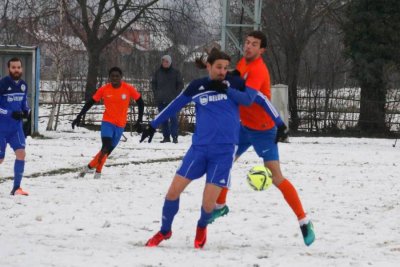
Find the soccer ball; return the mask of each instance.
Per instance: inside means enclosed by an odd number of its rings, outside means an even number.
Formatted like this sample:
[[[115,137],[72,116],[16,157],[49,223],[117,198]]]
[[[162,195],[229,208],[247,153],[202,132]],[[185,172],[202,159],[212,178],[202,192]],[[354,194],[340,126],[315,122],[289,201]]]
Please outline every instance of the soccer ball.
[[[264,166],[255,166],[248,172],[247,177],[247,182],[252,189],[256,191],[262,191],[268,189],[272,184],[272,174],[270,170]]]

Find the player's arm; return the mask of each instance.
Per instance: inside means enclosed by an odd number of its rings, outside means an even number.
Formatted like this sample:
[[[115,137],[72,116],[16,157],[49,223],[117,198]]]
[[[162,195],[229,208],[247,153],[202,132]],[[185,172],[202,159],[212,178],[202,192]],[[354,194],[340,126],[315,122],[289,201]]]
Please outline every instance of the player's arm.
[[[21,103],[21,109],[23,113],[24,117],[24,118],[28,118],[29,116],[30,110],[27,100],[27,91],[28,91],[26,88],[25,93],[23,97],[23,101]]]
[[[238,89],[230,87],[228,87],[227,91],[226,91],[229,98],[236,102],[238,104],[242,105],[247,106],[251,105],[254,101],[257,95],[257,91],[247,87],[246,86],[244,91],[241,91]]]
[[[187,96],[183,93],[182,93],[176,97],[171,103],[156,116],[154,120],[150,122],[150,125],[155,129],[165,121],[175,114],[181,110],[184,106],[192,101],[191,97]]]
[[[248,106],[252,104],[254,100],[257,95],[257,91],[246,86],[244,80],[237,76],[233,76],[229,74],[224,81],[210,80],[206,87],[210,90],[213,90],[220,93],[226,93],[228,97],[239,105]]]
[[[22,119],[24,115],[22,111],[13,111],[9,109],[6,107],[0,105],[0,119],[2,118],[11,117],[15,119],[16,120],[20,120]],[[7,85],[4,84],[3,80],[0,80],[0,97],[5,94]]]
[[[278,127],[282,125],[284,125],[284,123],[279,114],[279,113],[268,98],[262,94],[260,93],[258,93],[256,97],[254,102],[261,106],[268,114],[274,122]]]
[[[0,118],[5,117],[11,117],[12,111],[3,107],[0,106]]]
[[[0,118],[9,117],[11,116],[11,111],[4,107],[3,108],[0,104]],[[5,87],[2,80],[0,78],[0,98],[4,93],[4,89],[2,88],[6,88]]]
[[[287,127],[281,118],[278,111],[277,111],[273,105],[269,100],[267,97],[260,93],[258,93],[256,98],[254,102],[262,107],[268,114],[272,119],[277,127],[277,133],[275,141],[275,143],[280,142],[281,142],[287,139],[288,135],[289,135]]]
[[[81,119],[94,104],[102,99],[104,92],[104,87],[100,87],[92,97],[88,100],[86,102],[82,108],[80,112],[77,116],[72,122],[72,128],[74,129],[76,125],[77,126],[79,127],[80,125]]]
[[[184,106],[192,101],[192,93],[193,89],[191,85],[186,89],[182,92],[164,109],[156,116],[154,120],[150,122],[144,130],[141,137],[140,142],[143,142],[147,138],[149,138],[148,142],[150,143],[158,126],[181,110]]]

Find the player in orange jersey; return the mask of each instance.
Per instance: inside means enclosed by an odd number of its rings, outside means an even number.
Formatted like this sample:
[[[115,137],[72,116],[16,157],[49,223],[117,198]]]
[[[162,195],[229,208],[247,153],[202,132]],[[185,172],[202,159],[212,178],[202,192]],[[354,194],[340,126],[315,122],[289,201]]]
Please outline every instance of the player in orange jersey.
[[[133,86],[122,81],[122,73],[121,69],[117,67],[114,67],[109,70],[109,79],[110,83],[108,83],[99,88],[90,100],[86,102],[80,113],[72,123],[72,128],[79,126],[83,115],[94,105],[94,103],[103,100],[105,107],[101,127],[101,133],[102,145],[101,149],[87,166],[80,172],[79,176],[84,177],[87,173],[95,170],[95,178],[100,178],[101,174],[102,168],[107,158],[119,142],[124,130],[127,121],[127,117],[130,100],[134,99],[138,105],[139,113],[135,128],[137,132],[141,132],[141,124],[143,116],[144,107],[144,103],[139,92]]]
[[[315,237],[313,226],[310,220],[306,215],[299,197],[295,188],[283,175],[280,168],[278,148],[276,140],[277,136],[285,136],[281,134],[287,130],[285,125],[276,127],[270,116],[258,105],[254,103],[249,106],[240,106],[240,112],[241,126],[239,138],[239,144],[236,156],[237,160],[250,146],[253,146],[258,156],[263,159],[265,166],[271,170],[274,185],[281,191],[285,199],[296,215],[300,225],[305,244],[308,246],[314,241]],[[246,87],[256,90],[260,93],[271,99],[270,78],[268,70],[262,58],[262,54],[265,52],[267,43],[266,37],[261,31],[253,31],[247,35],[244,46],[244,55],[237,65],[237,70],[245,81]],[[225,187],[221,192],[210,222],[214,221],[218,217],[226,215],[229,211],[226,201],[227,190]]]

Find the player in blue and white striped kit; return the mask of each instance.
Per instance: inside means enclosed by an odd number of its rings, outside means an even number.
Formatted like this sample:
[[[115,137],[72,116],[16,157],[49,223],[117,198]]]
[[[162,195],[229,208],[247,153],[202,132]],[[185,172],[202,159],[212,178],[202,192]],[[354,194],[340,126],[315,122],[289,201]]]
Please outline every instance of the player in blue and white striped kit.
[[[10,195],[29,195],[20,186],[24,170],[25,160],[25,136],[23,130],[22,120],[29,117],[29,108],[27,104],[27,94],[28,88],[26,83],[21,79],[22,73],[22,61],[18,58],[11,58],[8,62],[9,75],[0,80],[0,165],[4,160],[7,142],[15,152],[16,158],[14,165],[14,185]]]
[[[232,167],[239,138],[239,105],[249,105],[259,97],[259,101],[263,101],[256,91],[244,87],[244,82],[239,77],[227,76],[227,71],[230,61],[230,56],[214,48],[208,56],[206,65],[209,73],[209,77],[202,78],[191,82],[187,88],[174,100],[152,121],[142,134],[141,142],[148,137],[150,143],[157,127],[171,115],[176,113],[189,102],[195,102],[196,120],[196,128],[192,138],[192,144],[178,169],[165,198],[162,214],[162,229],[146,242],[146,246],[152,247],[157,246],[164,240],[169,239],[172,234],[172,222],[179,209],[179,199],[180,195],[191,181],[199,178],[206,174],[206,183],[204,191],[200,218],[198,222],[194,244],[195,248],[202,248],[206,242],[207,225],[215,206],[215,202],[222,188],[230,186],[230,172]]]

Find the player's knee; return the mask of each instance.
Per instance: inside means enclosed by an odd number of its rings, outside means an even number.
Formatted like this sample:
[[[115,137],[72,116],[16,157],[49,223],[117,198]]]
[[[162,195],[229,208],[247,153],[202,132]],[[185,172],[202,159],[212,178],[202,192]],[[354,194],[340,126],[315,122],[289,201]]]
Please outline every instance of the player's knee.
[[[17,161],[18,160],[25,160],[26,152],[25,154],[25,149],[19,149],[15,151]]]
[[[0,160],[0,165],[4,160],[4,158],[3,158],[1,159]]]
[[[172,201],[177,200],[180,196],[180,192],[173,190],[169,190],[166,195],[166,199]]]
[[[111,152],[113,149],[112,143],[112,139],[109,137],[102,137],[102,146],[101,151],[106,154],[112,153]]]

